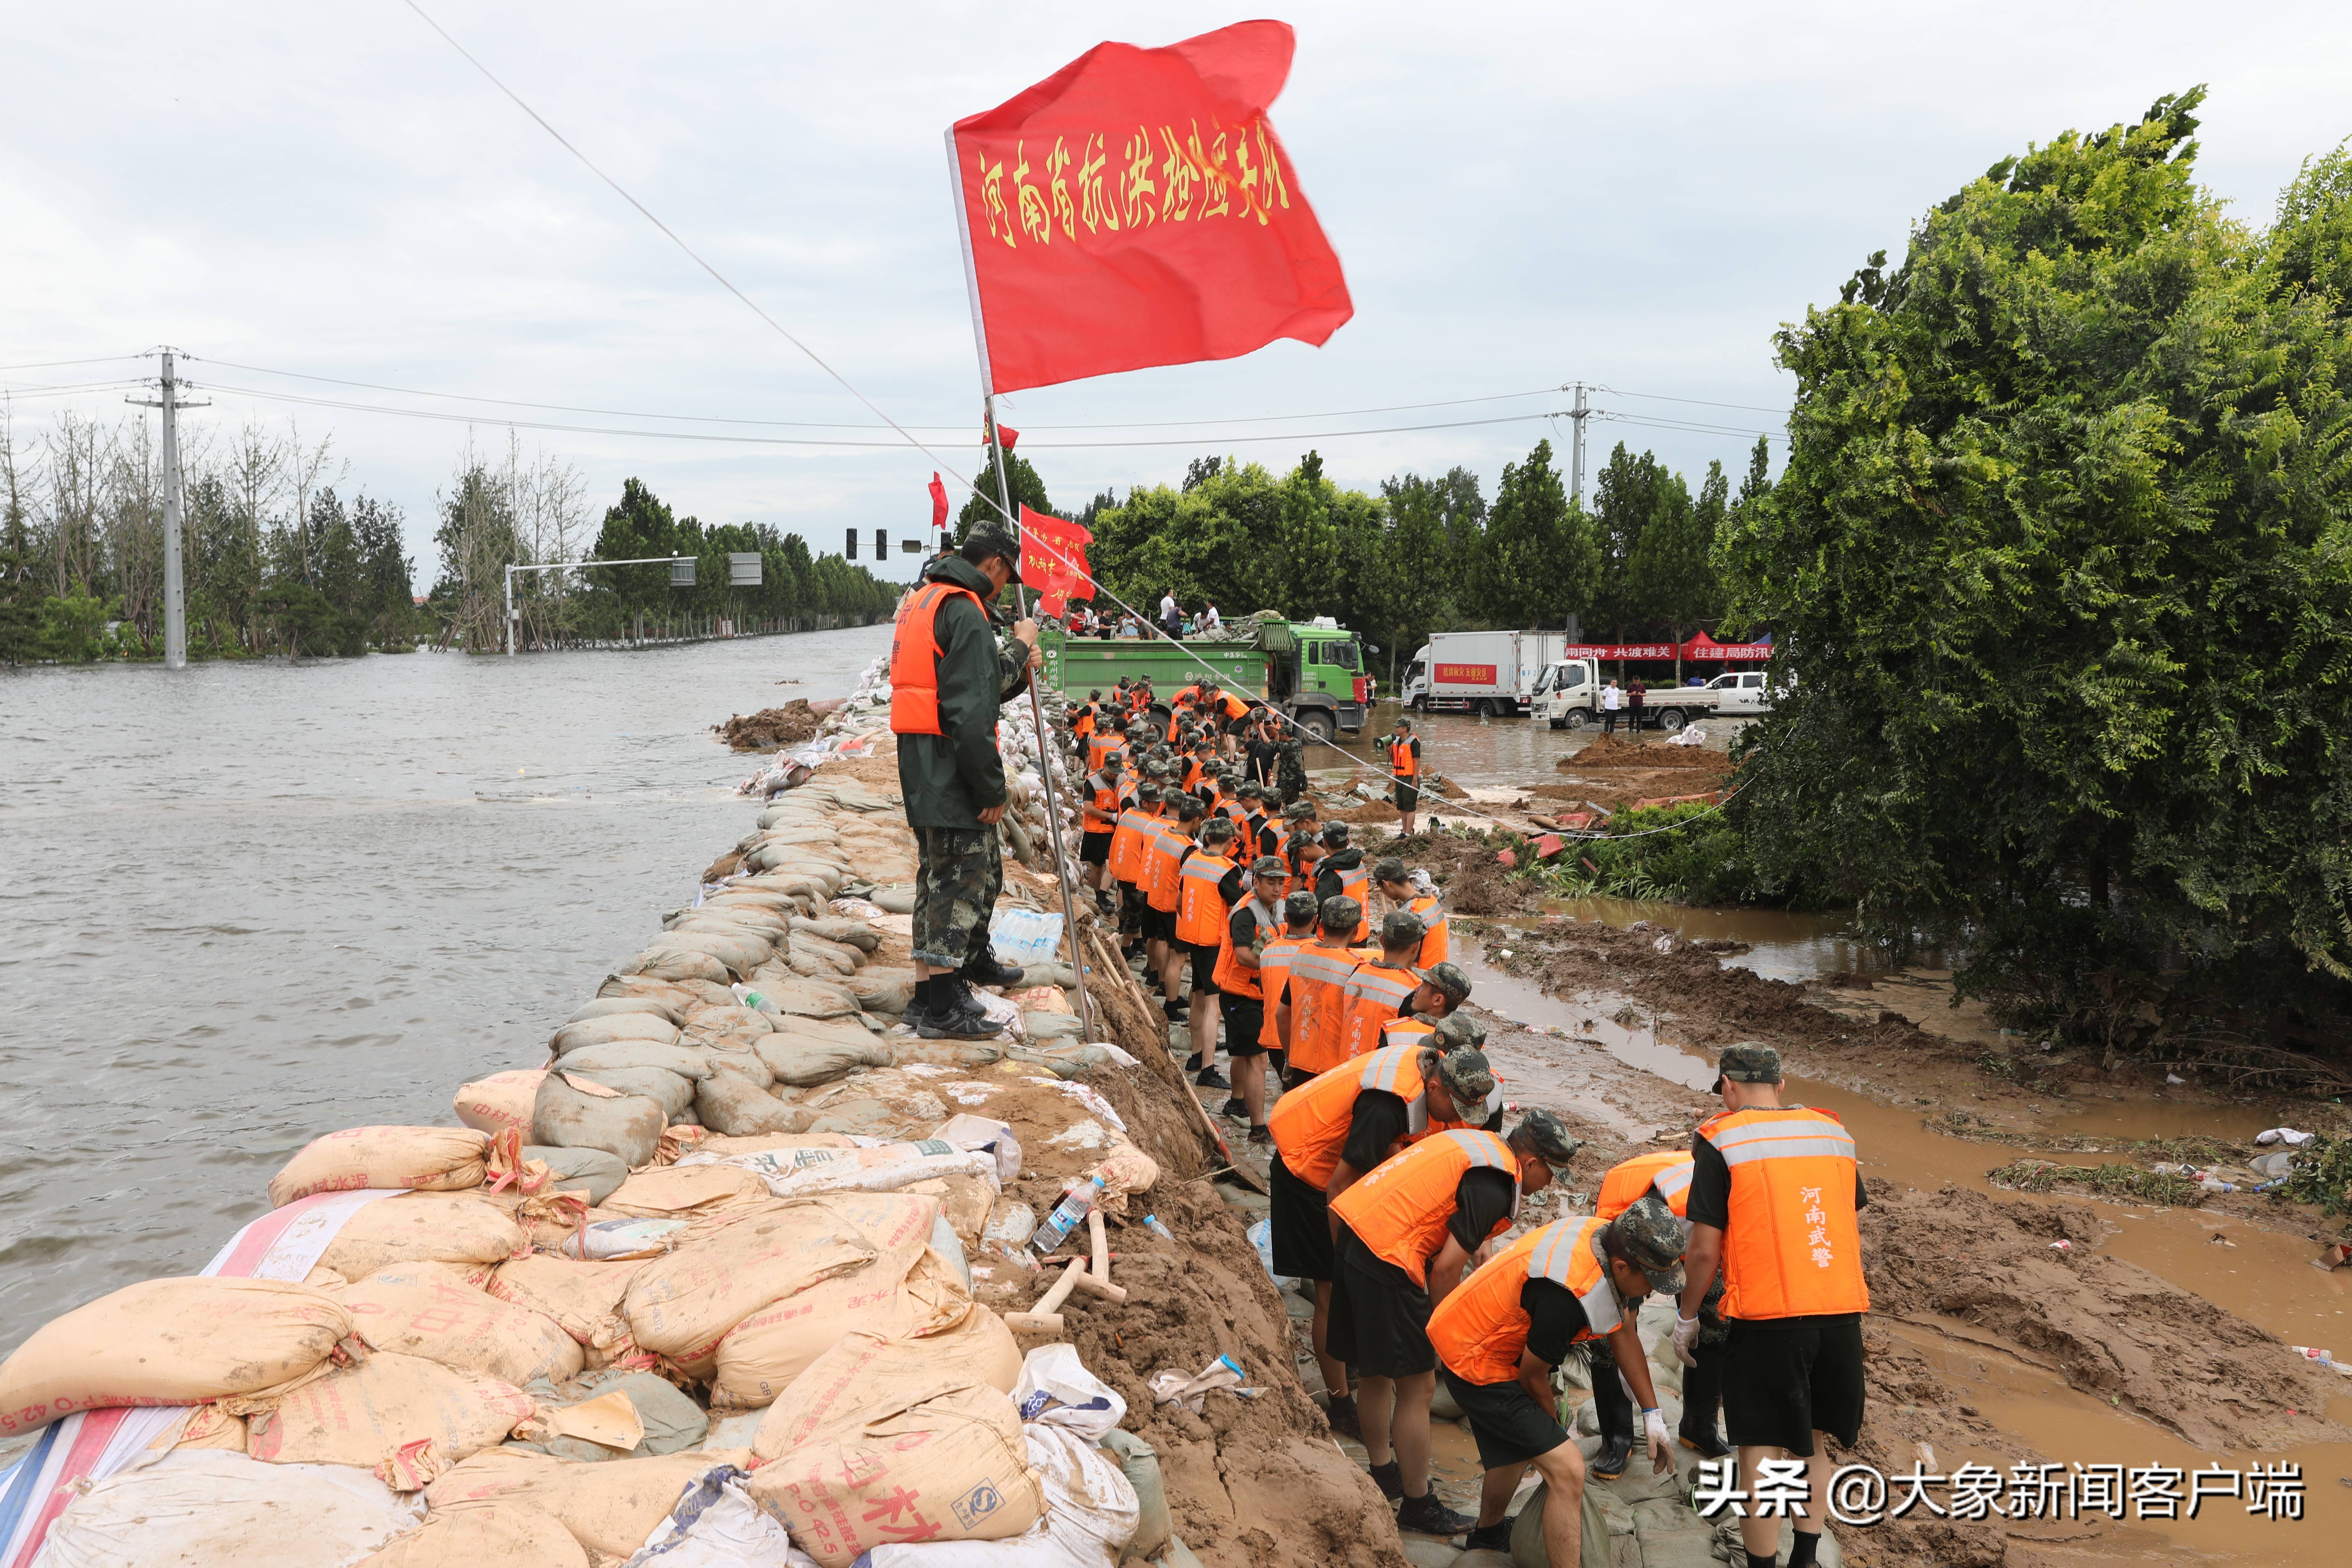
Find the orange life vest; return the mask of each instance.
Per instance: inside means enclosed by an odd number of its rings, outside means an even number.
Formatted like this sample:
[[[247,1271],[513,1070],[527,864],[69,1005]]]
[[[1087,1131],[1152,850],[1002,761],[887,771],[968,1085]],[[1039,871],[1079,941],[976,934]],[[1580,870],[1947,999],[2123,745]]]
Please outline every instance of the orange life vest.
[[[1359,925],[1351,940],[1358,944],[1363,942],[1369,935],[1370,894],[1372,873],[1368,866],[1360,861],[1355,868],[1339,870],[1336,873],[1340,879],[1342,895],[1357,900],[1362,912]]]
[[[1139,882],[1138,869],[1140,862],[1140,850],[1147,838],[1148,825],[1157,820],[1157,809],[1148,810],[1137,805],[1131,804],[1121,811],[1109,850],[1108,861],[1114,879],[1131,884]]]
[[[1381,1025],[1397,1016],[1402,1003],[1419,987],[1419,978],[1408,970],[1391,968],[1377,961],[1358,966],[1340,993],[1339,1047],[1347,1058],[1360,1057],[1379,1047]]]
[[[1688,1151],[1665,1151],[1634,1156],[1613,1166],[1604,1174],[1595,1200],[1595,1215],[1603,1220],[1615,1217],[1654,1187],[1678,1219],[1686,1215],[1688,1194],[1695,1167],[1694,1158]]]
[[[1343,948],[1326,944],[1319,934],[1295,955],[1289,970],[1293,1013],[1288,1066],[1310,1073],[1324,1072],[1348,1059],[1339,1047],[1339,1029],[1342,1019],[1341,993],[1358,961]]]
[[[1115,731],[1089,734],[1087,738],[1087,766],[1089,771],[1100,770],[1106,757],[1112,752],[1121,748],[1121,736]]]
[[[1457,1202],[1459,1183],[1470,1170],[1486,1168],[1503,1171],[1514,1183],[1510,1214],[1496,1224],[1490,1235],[1500,1235],[1517,1218],[1518,1160],[1501,1138],[1480,1130],[1455,1130],[1420,1142],[1365,1175],[1329,1206],[1374,1256],[1402,1269],[1417,1286],[1427,1287],[1426,1263],[1442,1249]]]
[[[892,689],[890,729],[898,734],[941,734],[939,709],[938,661],[943,650],[937,639],[935,621],[941,603],[957,595],[971,600],[985,617],[985,605],[975,593],[954,584],[934,581],[922,584],[911,597],[894,632],[890,667]]]
[[[1270,1049],[1288,1047],[1280,1027],[1282,1005],[1296,1005],[1285,994],[1294,957],[1307,944],[1305,939],[1283,934],[1274,936],[1260,954],[1259,975],[1262,1000],[1265,1003],[1258,1042]]]
[[[1192,841],[1170,820],[1163,819],[1153,826],[1151,837],[1147,840],[1143,879],[1150,908],[1163,913],[1175,914],[1180,907],[1181,860]]]
[[[1073,735],[1081,738],[1090,737],[1094,734],[1096,727],[1096,709],[1091,703],[1078,707],[1074,712],[1071,726]]]
[[[1719,1113],[1696,1130],[1724,1156],[1732,1181],[1721,1257],[1726,1292],[1721,1310],[1724,1318],[1756,1320],[1865,1311],[1869,1306],[1853,1201],[1858,1163],[1853,1139],[1832,1112],[1812,1108],[1749,1109]]]
[[[1221,994],[1248,999],[1263,999],[1261,970],[1239,964],[1231,930],[1232,921],[1230,917],[1221,923],[1219,956],[1211,977]],[[1267,911],[1255,896],[1245,898],[1235,908],[1234,913],[1247,913],[1252,922],[1253,937],[1259,929],[1273,933],[1280,931],[1282,922],[1279,914]]]
[[[1522,1292],[1530,1280],[1549,1279],[1568,1289],[1584,1309],[1588,1325],[1571,1343],[1604,1336],[1624,1321],[1624,1310],[1598,1244],[1607,1222],[1597,1217],[1571,1217],[1556,1221],[1520,1236],[1467,1278],[1433,1311],[1426,1332],[1442,1363],[1464,1382],[1486,1386],[1517,1381],[1532,1321],[1521,1304]]]
[[[1414,1143],[1436,1132],[1475,1126],[1475,1122],[1437,1118],[1432,1112],[1420,1068],[1420,1057],[1428,1041],[1410,1038],[1340,1065],[1283,1094],[1267,1119],[1274,1141],[1288,1171],[1316,1187],[1327,1183],[1338,1163],[1352,1127],[1353,1108],[1359,1095],[1370,1090],[1394,1094],[1407,1105],[1407,1127],[1399,1146]]]
[[[1402,781],[1411,781],[1417,775],[1418,759],[1412,752],[1411,740],[1391,742],[1390,748],[1391,775]]]
[[[1084,830],[1088,836],[1114,832],[1120,804],[1120,793],[1117,784],[1104,783],[1098,773],[1089,780],[1093,786],[1090,804],[1094,809],[1104,817],[1113,819],[1108,823],[1090,821],[1084,824]]]
[[[1424,970],[1447,959],[1450,950],[1450,934],[1447,918],[1435,895],[1423,895],[1408,901],[1409,910],[1423,918],[1426,926],[1425,934],[1417,959],[1417,967]]]
[[[1225,929],[1227,910],[1220,892],[1220,883],[1234,864],[1230,858],[1198,848],[1181,861],[1179,871],[1179,904],[1177,911],[1177,940],[1193,947],[1218,944]]]

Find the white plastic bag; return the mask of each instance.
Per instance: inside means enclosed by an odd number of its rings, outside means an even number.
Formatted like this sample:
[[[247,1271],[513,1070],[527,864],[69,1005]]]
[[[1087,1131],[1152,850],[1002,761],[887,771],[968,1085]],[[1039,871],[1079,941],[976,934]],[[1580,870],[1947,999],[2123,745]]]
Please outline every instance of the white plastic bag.
[[[626,1560],[624,1568],[786,1568],[794,1556],[785,1527],[753,1502],[743,1489],[746,1472],[732,1465],[719,1465],[702,1474],[687,1489],[667,1520],[650,1534],[644,1547]]]
[[[1062,1427],[1095,1443],[1118,1425],[1128,1409],[1121,1395],[1086,1369],[1075,1347],[1063,1342],[1029,1351],[1012,1394],[1024,1422]]]

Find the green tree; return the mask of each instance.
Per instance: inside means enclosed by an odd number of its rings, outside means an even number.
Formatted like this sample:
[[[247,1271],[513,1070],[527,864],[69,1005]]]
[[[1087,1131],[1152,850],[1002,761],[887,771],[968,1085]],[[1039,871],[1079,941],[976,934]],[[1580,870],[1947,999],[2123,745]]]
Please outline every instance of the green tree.
[[[1874,256],[1829,305],[1778,334],[1778,362],[1799,378],[1787,468],[1768,495],[1740,504],[1722,541],[1734,624],[1773,626],[1792,689],[1763,723],[1738,814],[1767,876],[1818,878],[1884,931],[1966,937],[1961,988],[2113,1043],[2224,1005],[2242,1026],[2282,1028],[2343,1005],[2344,989],[2291,982],[2296,969],[2352,977],[2352,341],[2329,276],[2352,216],[2352,192],[2334,163],[2305,171],[2268,235],[2239,226],[2192,178],[2199,90],[2159,100],[2143,120],[2007,157],[1918,221],[1898,267]]]
[[[993,456],[984,448],[973,477],[977,488],[968,498],[955,519],[955,537],[959,542],[968,537],[974,525],[986,519],[1003,522]],[[1015,451],[1004,453],[1005,477],[1016,517],[1020,507],[1024,505],[1040,513],[1055,515],[1041,478],[1026,458]]]
[[[1648,451],[1636,459],[1620,441],[1595,479],[1596,542],[1600,557],[1591,619],[1597,630],[1605,630],[1619,641],[1628,640],[1648,617],[1633,584],[1633,563],[1643,532],[1667,504],[1661,495],[1672,477]]]
[[[1675,643],[1681,644],[1720,615],[1722,597],[1718,575],[1712,558],[1715,542],[1727,514],[1727,481],[1720,461],[1711,461],[1696,504],[1679,475],[1672,475],[1657,489],[1657,509],[1637,542],[1627,573],[1631,595],[1647,617],[1663,623]],[[1678,654],[1675,679],[1679,686],[1683,673]]]
[[[1587,517],[1570,503],[1548,439],[1539,441],[1524,461],[1506,466],[1486,521],[1481,549],[1470,577],[1477,605],[1475,618],[1492,626],[1512,627],[1550,626],[1589,608],[1599,568],[1598,552]]]
[[[0,664],[22,665],[40,656],[42,649],[42,595],[29,563],[21,550],[12,546],[0,550]]]

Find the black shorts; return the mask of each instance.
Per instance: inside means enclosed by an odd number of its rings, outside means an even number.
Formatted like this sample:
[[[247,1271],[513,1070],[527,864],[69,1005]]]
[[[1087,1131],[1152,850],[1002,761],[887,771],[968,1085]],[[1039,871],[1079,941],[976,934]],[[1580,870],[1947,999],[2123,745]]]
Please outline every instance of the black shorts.
[[[1328,1196],[1322,1188],[1311,1185],[1287,1170],[1278,1151],[1269,1159],[1270,1245],[1276,1274],[1323,1282],[1332,1279],[1333,1247],[1328,1221]]]
[[[1145,906],[1144,897],[1133,882],[1119,881],[1115,884],[1119,891],[1118,931],[1122,936],[1136,936],[1141,933]]]
[[[1361,1375],[1396,1378],[1431,1372],[1436,1367],[1436,1355],[1425,1331],[1433,1306],[1425,1288],[1414,1286],[1405,1272],[1373,1254],[1342,1222],[1337,1250],[1326,1349],[1332,1359],[1356,1367]]]
[[[1175,942],[1176,911],[1158,910],[1147,904],[1143,914],[1142,935],[1148,940],[1171,943]]]
[[[1857,1441],[1864,1407],[1864,1352],[1858,1316],[1753,1321],[1727,1320],[1728,1333],[1723,1362],[1723,1403],[1727,1435],[1733,1445],[1780,1447],[1800,1458],[1812,1455],[1814,1430],[1826,1431],[1849,1448]]]
[[[1087,832],[1082,836],[1081,860],[1087,864],[1103,865],[1108,863],[1112,837],[1110,833]]]
[[[1213,971],[1221,953],[1221,948],[1215,944],[1202,944],[1187,942],[1182,944],[1190,954],[1190,984],[1192,993],[1204,995],[1218,994],[1218,990],[1213,978]]]
[[[1400,782],[1394,785],[1393,792],[1394,804],[1401,813],[1412,813],[1417,809],[1419,792],[1418,788]]]
[[[1441,1363],[1440,1376],[1469,1423],[1482,1468],[1490,1470],[1522,1465],[1567,1443],[1570,1436],[1555,1417],[1548,1415],[1517,1380],[1489,1385],[1467,1383]]]
[[[1222,993],[1221,1010],[1225,1028],[1225,1048],[1228,1056],[1237,1058],[1264,1054],[1267,1048],[1260,1040],[1263,1022],[1262,1002],[1258,999]]]

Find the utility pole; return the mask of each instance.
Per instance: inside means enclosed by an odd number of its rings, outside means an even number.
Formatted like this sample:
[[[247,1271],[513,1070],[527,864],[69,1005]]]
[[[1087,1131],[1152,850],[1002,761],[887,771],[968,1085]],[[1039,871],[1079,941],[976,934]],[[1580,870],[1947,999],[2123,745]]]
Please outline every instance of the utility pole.
[[[1572,500],[1581,508],[1585,457],[1586,421],[1591,412],[1587,404],[1585,384],[1580,382],[1573,384],[1575,405],[1569,415],[1575,422],[1572,453]]]
[[[162,409],[162,459],[163,485],[164,615],[165,667],[169,669],[184,669],[187,664],[183,560],[181,479],[175,418],[179,408],[209,406],[208,403],[183,404],[178,400],[173,351],[161,352],[160,398],[152,400],[135,397],[126,398],[126,403]]]

